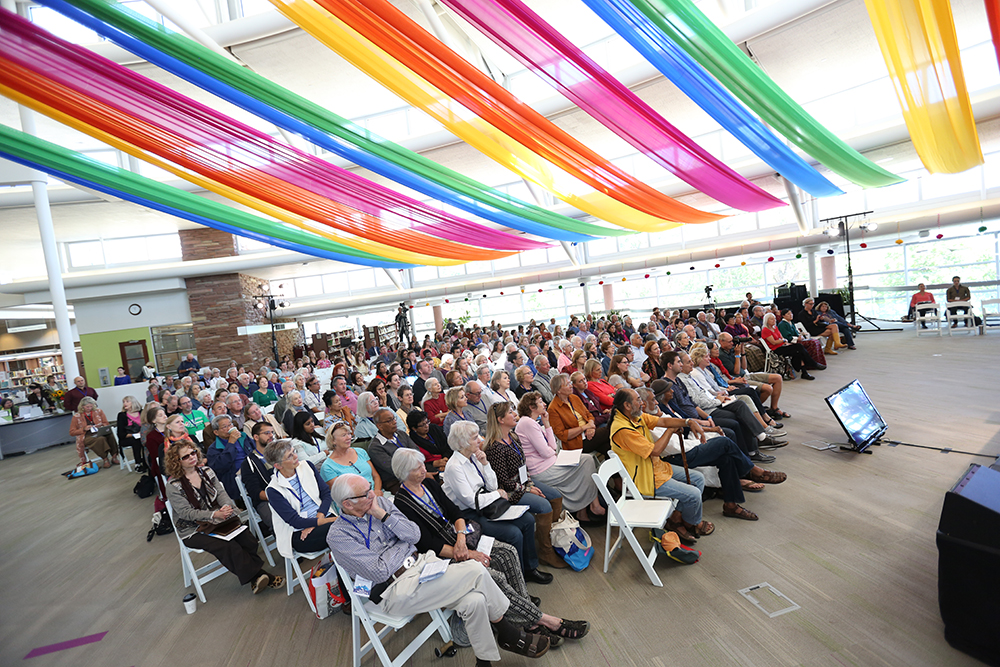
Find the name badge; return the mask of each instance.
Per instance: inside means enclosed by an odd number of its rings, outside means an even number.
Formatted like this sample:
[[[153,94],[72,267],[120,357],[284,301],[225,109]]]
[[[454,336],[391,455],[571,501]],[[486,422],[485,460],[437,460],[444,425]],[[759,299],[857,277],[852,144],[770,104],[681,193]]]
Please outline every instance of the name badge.
[[[370,597],[373,581],[360,577],[356,577],[353,588],[353,592],[359,596],[366,598]]]
[[[528,479],[528,473],[526,465],[522,465],[519,469],[519,479],[520,483],[527,483]]]
[[[91,425],[90,430],[92,433],[96,433],[98,430],[99,429],[95,426],[92,426]]]

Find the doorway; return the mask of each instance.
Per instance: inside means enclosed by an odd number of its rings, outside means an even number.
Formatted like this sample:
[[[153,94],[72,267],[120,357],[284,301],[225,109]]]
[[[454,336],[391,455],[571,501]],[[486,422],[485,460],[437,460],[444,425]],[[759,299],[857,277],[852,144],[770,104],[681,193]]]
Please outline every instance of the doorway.
[[[123,366],[133,382],[141,381],[143,376],[142,371],[143,367],[149,360],[146,342],[145,340],[134,340],[119,343],[120,353]]]

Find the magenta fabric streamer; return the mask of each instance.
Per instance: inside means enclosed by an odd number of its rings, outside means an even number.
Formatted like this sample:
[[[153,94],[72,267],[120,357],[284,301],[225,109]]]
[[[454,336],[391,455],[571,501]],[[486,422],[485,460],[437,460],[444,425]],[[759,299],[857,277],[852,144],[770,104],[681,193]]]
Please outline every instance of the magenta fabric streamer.
[[[758,211],[785,205],[781,200],[765,192],[725,165],[676,128],[519,0],[440,0],[592,116],[643,153],[695,188],[725,204],[746,211]]]
[[[24,20],[7,21],[2,39],[5,57],[75,90],[193,143],[203,150],[195,158],[216,168],[222,167],[231,171],[260,171],[377,218],[389,228],[404,228],[460,243],[498,250],[523,250],[550,247],[546,243],[500,231],[453,215],[386,188],[290,146],[282,144],[266,134],[87,50],[54,37]]]

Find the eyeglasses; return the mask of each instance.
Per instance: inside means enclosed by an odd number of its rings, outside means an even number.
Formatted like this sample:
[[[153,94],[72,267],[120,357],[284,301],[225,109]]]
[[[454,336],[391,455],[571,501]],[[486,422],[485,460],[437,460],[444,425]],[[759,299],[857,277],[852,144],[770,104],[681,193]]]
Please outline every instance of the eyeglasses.
[[[368,490],[362,495],[355,496],[346,498],[345,501],[353,501],[366,498],[373,493],[373,487],[370,486]]]
[[[180,457],[181,460],[186,460],[190,458],[197,458],[198,454],[195,452],[191,452],[187,454]]]

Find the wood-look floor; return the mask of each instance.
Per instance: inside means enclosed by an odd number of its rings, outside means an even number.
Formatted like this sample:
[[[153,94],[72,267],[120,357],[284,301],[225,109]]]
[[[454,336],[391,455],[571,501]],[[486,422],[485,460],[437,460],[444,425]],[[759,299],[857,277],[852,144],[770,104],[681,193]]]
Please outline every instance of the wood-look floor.
[[[844,436],[821,398],[857,376],[891,426],[890,438],[1000,455],[1000,411],[996,406],[996,373],[1000,336],[916,339],[911,331],[860,336],[860,349],[834,357],[815,382],[788,382],[780,405],[794,416],[785,422],[791,444],[778,452],[776,468],[790,474],[787,483],[748,497],[747,506],[762,516],[756,524],[721,517],[721,500],[706,504],[706,518],[718,524],[716,533],[699,541],[704,559],[693,567],[657,562],[664,588],[651,587],[631,551],[620,552],[607,575],[602,572],[604,529],[589,530],[599,553],[585,572],[557,571],[553,585],[532,587],[549,613],[591,620],[591,636],[550,652],[536,664],[587,666],[850,665],[969,665],[978,663],[946,645],[937,604],[935,532],[944,493],[975,458],[906,447],[878,447],[872,456],[810,449],[799,443],[816,438],[839,441]],[[31,659],[32,667],[53,665],[146,666],[350,665],[350,620],[340,614],[319,622],[309,612],[302,595],[269,590],[255,597],[228,575],[205,585],[208,602],[189,617],[182,608],[183,587],[176,539],[171,535],[145,542],[153,500],[140,500],[130,491],[138,476],[113,469],[71,482],[58,475],[73,465],[72,445],[0,461],[0,665],[18,664],[33,648],[107,631],[101,642]],[[771,620],[736,591],[767,581],[802,608]],[[435,659],[431,644],[421,648],[410,664],[471,665],[475,659],[467,648],[453,658]],[[525,665],[532,661],[505,653],[503,664]],[[403,644],[398,636],[390,641],[390,652]]]

